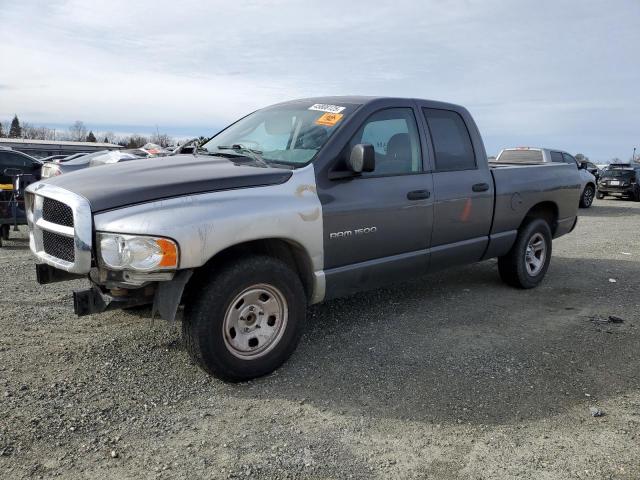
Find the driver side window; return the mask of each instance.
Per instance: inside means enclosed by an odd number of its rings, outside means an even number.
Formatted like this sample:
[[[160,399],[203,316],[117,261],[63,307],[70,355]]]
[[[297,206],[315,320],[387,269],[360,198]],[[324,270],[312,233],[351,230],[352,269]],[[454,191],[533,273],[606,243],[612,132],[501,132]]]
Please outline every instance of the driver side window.
[[[375,170],[371,172],[363,172],[361,176],[366,177],[388,175],[397,175],[421,172],[422,168],[421,153],[417,125],[412,108],[389,108],[375,113],[368,118],[350,142],[350,150],[355,145],[360,143],[373,145],[375,153]]]

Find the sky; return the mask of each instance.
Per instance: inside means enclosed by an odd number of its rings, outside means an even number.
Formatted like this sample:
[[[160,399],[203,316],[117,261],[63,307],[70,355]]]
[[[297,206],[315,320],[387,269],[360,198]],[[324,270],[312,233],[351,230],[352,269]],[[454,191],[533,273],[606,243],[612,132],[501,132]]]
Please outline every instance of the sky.
[[[165,132],[175,136],[210,135],[242,115],[269,104],[298,97],[359,94],[425,98],[462,104],[470,110],[477,122],[490,155],[510,146],[546,146],[584,154],[596,161],[631,158],[634,145],[640,150],[640,0],[589,1],[506,0],[340,1],[305,2],[280,0],[267,1],[121,0],[62,0],[58,1],[0,0],[0,121],[5,125],[15,114],[32,124],[63,128],[80,119],[92,130],[134,133]]]

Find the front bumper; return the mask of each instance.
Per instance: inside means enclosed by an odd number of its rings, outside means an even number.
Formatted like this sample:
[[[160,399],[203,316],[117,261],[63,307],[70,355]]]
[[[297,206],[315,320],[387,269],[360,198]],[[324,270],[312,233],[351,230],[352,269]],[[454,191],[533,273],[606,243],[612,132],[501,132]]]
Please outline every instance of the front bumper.
[[[605,185],[598,185],[598,192],[602,194],[608,195],[623,196],[631,196],[635,195],[636,189],[636,185],[617,186]]]

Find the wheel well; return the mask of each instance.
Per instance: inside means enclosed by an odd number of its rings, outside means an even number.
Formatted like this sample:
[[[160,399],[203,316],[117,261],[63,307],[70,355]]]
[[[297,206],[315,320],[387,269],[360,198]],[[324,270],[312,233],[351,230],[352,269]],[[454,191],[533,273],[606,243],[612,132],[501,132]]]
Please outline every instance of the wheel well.
[[[235,259],[250,255],[267,255],[279,259],[289,266],[299,276],[308,299],[313,295],[313,269],[311,261],[303,247],[294,242],[279,238],[271,238],[245,242],[231,246],[219,252],[208,260],[206,264],[196,270],[185,291],[194,290],[190,287],[207,280],[212,270],[227,262],[231,262]]]
[[[594,193],[596,189],[596,185],[592,182],[588,182],[585,186],[586,189],[586,186],[592,186],[594,189]]]
[[[530,220],[535,219],[544,219],[548,224],[554,236],[557,228],[558,214],[558,208],[556,204],[552,202],[542,202],[537,204],[530,209],[525,216],[520,226],[521,227]]]

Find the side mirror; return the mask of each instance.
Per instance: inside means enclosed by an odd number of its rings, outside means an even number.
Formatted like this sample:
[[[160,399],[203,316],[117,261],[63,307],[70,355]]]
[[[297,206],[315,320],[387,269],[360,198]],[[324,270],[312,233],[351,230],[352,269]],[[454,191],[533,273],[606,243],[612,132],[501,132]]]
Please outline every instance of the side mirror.
[[[586,170],[588,169],[588,163],[586,162],[581,162],[579,168]]]
[[[375,151],[373,145],[369,144],[358,144],[353,147],[349,157],[346,163],[350,171],[354,173],[371,172],[375,170]]]

